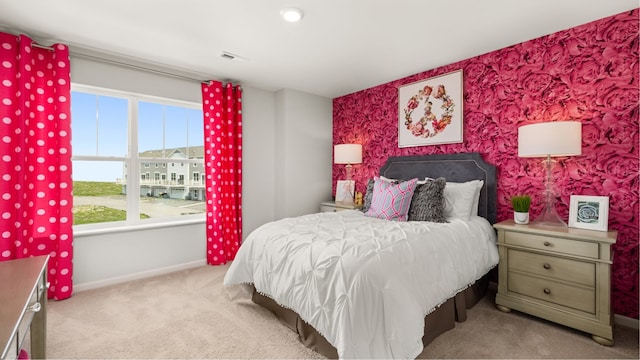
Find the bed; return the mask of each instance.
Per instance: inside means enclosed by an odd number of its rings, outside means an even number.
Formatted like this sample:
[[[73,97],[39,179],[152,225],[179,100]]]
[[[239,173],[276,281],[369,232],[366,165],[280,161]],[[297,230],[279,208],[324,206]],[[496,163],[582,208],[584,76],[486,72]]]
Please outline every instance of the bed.
[[[251,295],[254,302],[274,312],[283,323],[298,333],[300,342],[329,358],[416,358],[434,338],[466,319],[466,309],[474,305],[485,293],[488,282],[488,272],[498,264],[495,234],[491,225],[496,221],[496,168],[484,161],[478,153],[390,157],[380,171],[380,177],[394,179],[397,186],[421,179],[432,181],[446,179],[447,188],[455,189],[453,185],[474,183],[478,185],[472,212],[468,217],[448,217],[447,222],[413,221],[391,221],[367,215],[357,210],[313,214],[279,220],[263,225],[250,234],[240,248],[224,279],[224,283],[231,294],[239,288]],[[376,178],[376,190],[380,186]]]

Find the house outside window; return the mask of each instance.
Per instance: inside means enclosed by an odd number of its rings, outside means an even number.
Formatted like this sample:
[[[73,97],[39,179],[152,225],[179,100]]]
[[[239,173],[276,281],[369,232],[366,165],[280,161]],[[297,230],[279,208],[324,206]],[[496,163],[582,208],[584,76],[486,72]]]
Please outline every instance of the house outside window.
[[[203,120],[201,104],[191,103],[80,85],[72,83],[72,148],[74,199],[74,226],[109,227],[158,222],[173,218],[177,220],[185,218],[204,219],[205,206],[204,199],[192,200],[192,192],[202,193],[202,185],[184,181],[194,164],[203,164]],[[156,168],[165,169],[151,172],[140,170],[151,167],[153,162]],[[168,162],[172,165],[171,180],[167,181],[169,171]]]

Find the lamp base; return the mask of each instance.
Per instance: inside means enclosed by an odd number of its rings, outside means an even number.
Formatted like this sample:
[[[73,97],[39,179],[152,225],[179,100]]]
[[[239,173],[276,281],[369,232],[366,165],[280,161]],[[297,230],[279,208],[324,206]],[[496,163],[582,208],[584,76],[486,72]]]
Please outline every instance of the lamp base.
[[[533,222],[533,224],[541,226],[566,227],[567,227],[567,223],[562,219],[560,217],[557,212],[553,206],[546,206],[543,211]]]
[[[543,193],[543,197],[545,201],[545,205],[541,214],[533,221],[534,225],[560,227],[567,227],[567,224],[561,219],[556,210],[555,203],[555,199],[556,197],[553,189],[552,168],[555,161],[551,159],[549,154],[543,162],[546,170],[545,186],[545,190]]]

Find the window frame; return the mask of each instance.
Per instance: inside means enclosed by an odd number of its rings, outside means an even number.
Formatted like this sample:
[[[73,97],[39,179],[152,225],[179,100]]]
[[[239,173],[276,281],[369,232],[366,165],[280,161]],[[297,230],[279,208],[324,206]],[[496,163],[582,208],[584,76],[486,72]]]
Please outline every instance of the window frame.
[[[160,104],[166,106],[175,106],[198,110],[202,110],[202,105],[197,103],[142,94],[81,84],[71,82],[71,92],[83,92],[98,96],[108,96],[127,100],[128,105],[127,116],[127,125],[128,137],[127,156],[123,157],[117,156],[75,155],[72,148],[72,161],[92,161],[96,162],[105,161],[115,161],[122,162],[126,171],[124,175],[127,189],[126,202],[126,220],[100,223],[73,225],[74,234],[80,235],[127,231],[144,228],[154,228],[167,227],[184,224],[204,223],[206,211],[201,213],[185,215],[140,219],[141,177],[145,172],[143,168],[143,162],[149,165],[153,162],[166,169],[170,160],[175,163],[176,159],[146,158],[139,157],[138,144],[138,105],[140,101]],[[204,164],[203,159],[180,159],[181,163]]]

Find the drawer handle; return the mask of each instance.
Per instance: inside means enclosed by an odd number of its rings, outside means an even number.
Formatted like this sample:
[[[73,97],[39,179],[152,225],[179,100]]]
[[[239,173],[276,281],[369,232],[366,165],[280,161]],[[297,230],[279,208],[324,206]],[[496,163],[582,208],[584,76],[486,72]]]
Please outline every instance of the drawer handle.
[[[42,293],[44,289],[49,289],[50,285],[50,282],[47,282],[46,285],[40,284],[38,289],[40,293]]]
[[[548,288],[544,288],[544,290],[543,290],[546,295],[547,293],[547,295],[551,293],[551,290]]]
[[[549,265],[551,264],[545,263],[543,264],[543,268],[549,270],[551,266]]]
[[[41,306],[40,302],[37,302],[27,307],[27,311],[38,312],[41,310]]]
[[[547,247],[551,245],[552,244],[548,241],[546,241],[543,243],[545,247],[546,245]]]

